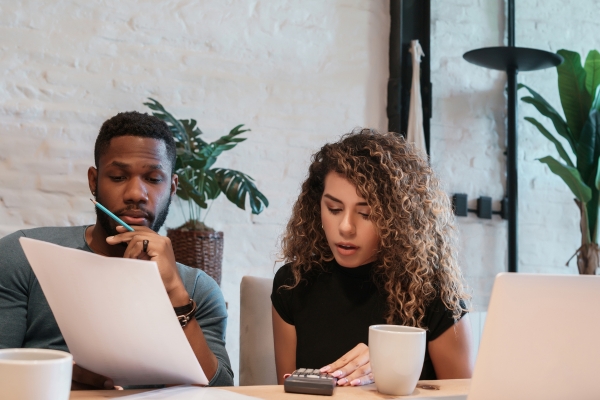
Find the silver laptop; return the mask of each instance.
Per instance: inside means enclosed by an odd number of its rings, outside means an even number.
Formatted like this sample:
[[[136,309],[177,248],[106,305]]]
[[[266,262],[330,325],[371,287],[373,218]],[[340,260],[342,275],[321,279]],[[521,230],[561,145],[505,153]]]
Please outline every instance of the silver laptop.
[[[500,273],[495,280],[469,393],[468,400],[520,399],[600,399],[600,276],[584,276]]]

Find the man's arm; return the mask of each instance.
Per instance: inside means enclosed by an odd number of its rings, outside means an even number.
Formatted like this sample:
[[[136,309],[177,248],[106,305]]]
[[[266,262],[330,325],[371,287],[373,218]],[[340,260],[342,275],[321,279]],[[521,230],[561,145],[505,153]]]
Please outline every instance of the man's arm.
[[[18,240],[19,237],[24,236],[20,232],[16,232],[1,239],[0,241],[0,348],[17,348],[22,347],[25,337],[27,326],[28,287],[30,278],[31,270],[25,258]]]
[[[195,321],[191,319],[190,323],[195,322],[194,326],[198,326],[210,353],[214,355],[217,362],[216,369],[212,378],[201,364],[210,381],[209,386],[233,386],[233,373],[231,369],[230,362],[225,346],[225,337],[227,322],[227,311],[222,293],[216,282],[202,271],[180,265],[177,266],[188,292],[197,304],[198,308]],[[185,326],[184,332],[189,327]],[[190,339],[186,331],[186,336]],[[195,346],[190,342],[193,348]]]
[[[194,299],[198,306],[195,323],[193,319],[183,330],[211,386],[224,385],[233,385],[233,374],[230,368],[224,345],[226,320],[227,315],[223,298],[216,282],[204,274],[194,270],[193,284],[181,267],[176,264],[170,240],[145,227],[135,227],[135,232],[128,232],[121,226],[116,228],[121,233],[106,239],[107,243],[113,245],[120,243],[128,243],[123,258],[149,259],[157,263],[162,280],[173,307],[181,307],[188,304],[190,297]],[[207,279],[197,279],[203,276]]]

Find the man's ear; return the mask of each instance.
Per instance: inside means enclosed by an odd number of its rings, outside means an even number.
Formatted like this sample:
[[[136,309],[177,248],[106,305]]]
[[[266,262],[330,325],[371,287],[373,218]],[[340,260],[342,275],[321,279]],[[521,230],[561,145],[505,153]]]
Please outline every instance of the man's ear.
[[[178,175],[176,174],[172,174],[171,183],[171,196],[175,195],[178,185]]]
[[[97,195],[97,185],[98,171],[95,167],[91,166],[88,170],[88,182],[89,188],[92,194],[95,196]]]

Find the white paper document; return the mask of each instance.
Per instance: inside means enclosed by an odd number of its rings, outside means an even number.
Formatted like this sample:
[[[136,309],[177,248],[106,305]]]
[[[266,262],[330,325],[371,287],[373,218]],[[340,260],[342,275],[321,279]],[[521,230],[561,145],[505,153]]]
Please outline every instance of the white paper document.
[[[173,310],[155,262],[129,259],[105,257],[88,252],[64,247],[28,238],[19,238],[20,242],[46,297],[75,362],[84,368],[111,378],[118,386],[162,384],[197,384],[206,385],[208,381],[187,340]]]

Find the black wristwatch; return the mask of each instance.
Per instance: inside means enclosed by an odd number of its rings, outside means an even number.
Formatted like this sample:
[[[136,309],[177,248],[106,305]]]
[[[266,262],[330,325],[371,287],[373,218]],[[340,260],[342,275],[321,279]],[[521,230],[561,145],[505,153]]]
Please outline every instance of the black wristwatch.
[[[182,328],[186,326],[194,314],[197,309],[197,303],[191,298],[190,301],[187,305],[179,307],[174,307],[175,313],[180,323]]]

